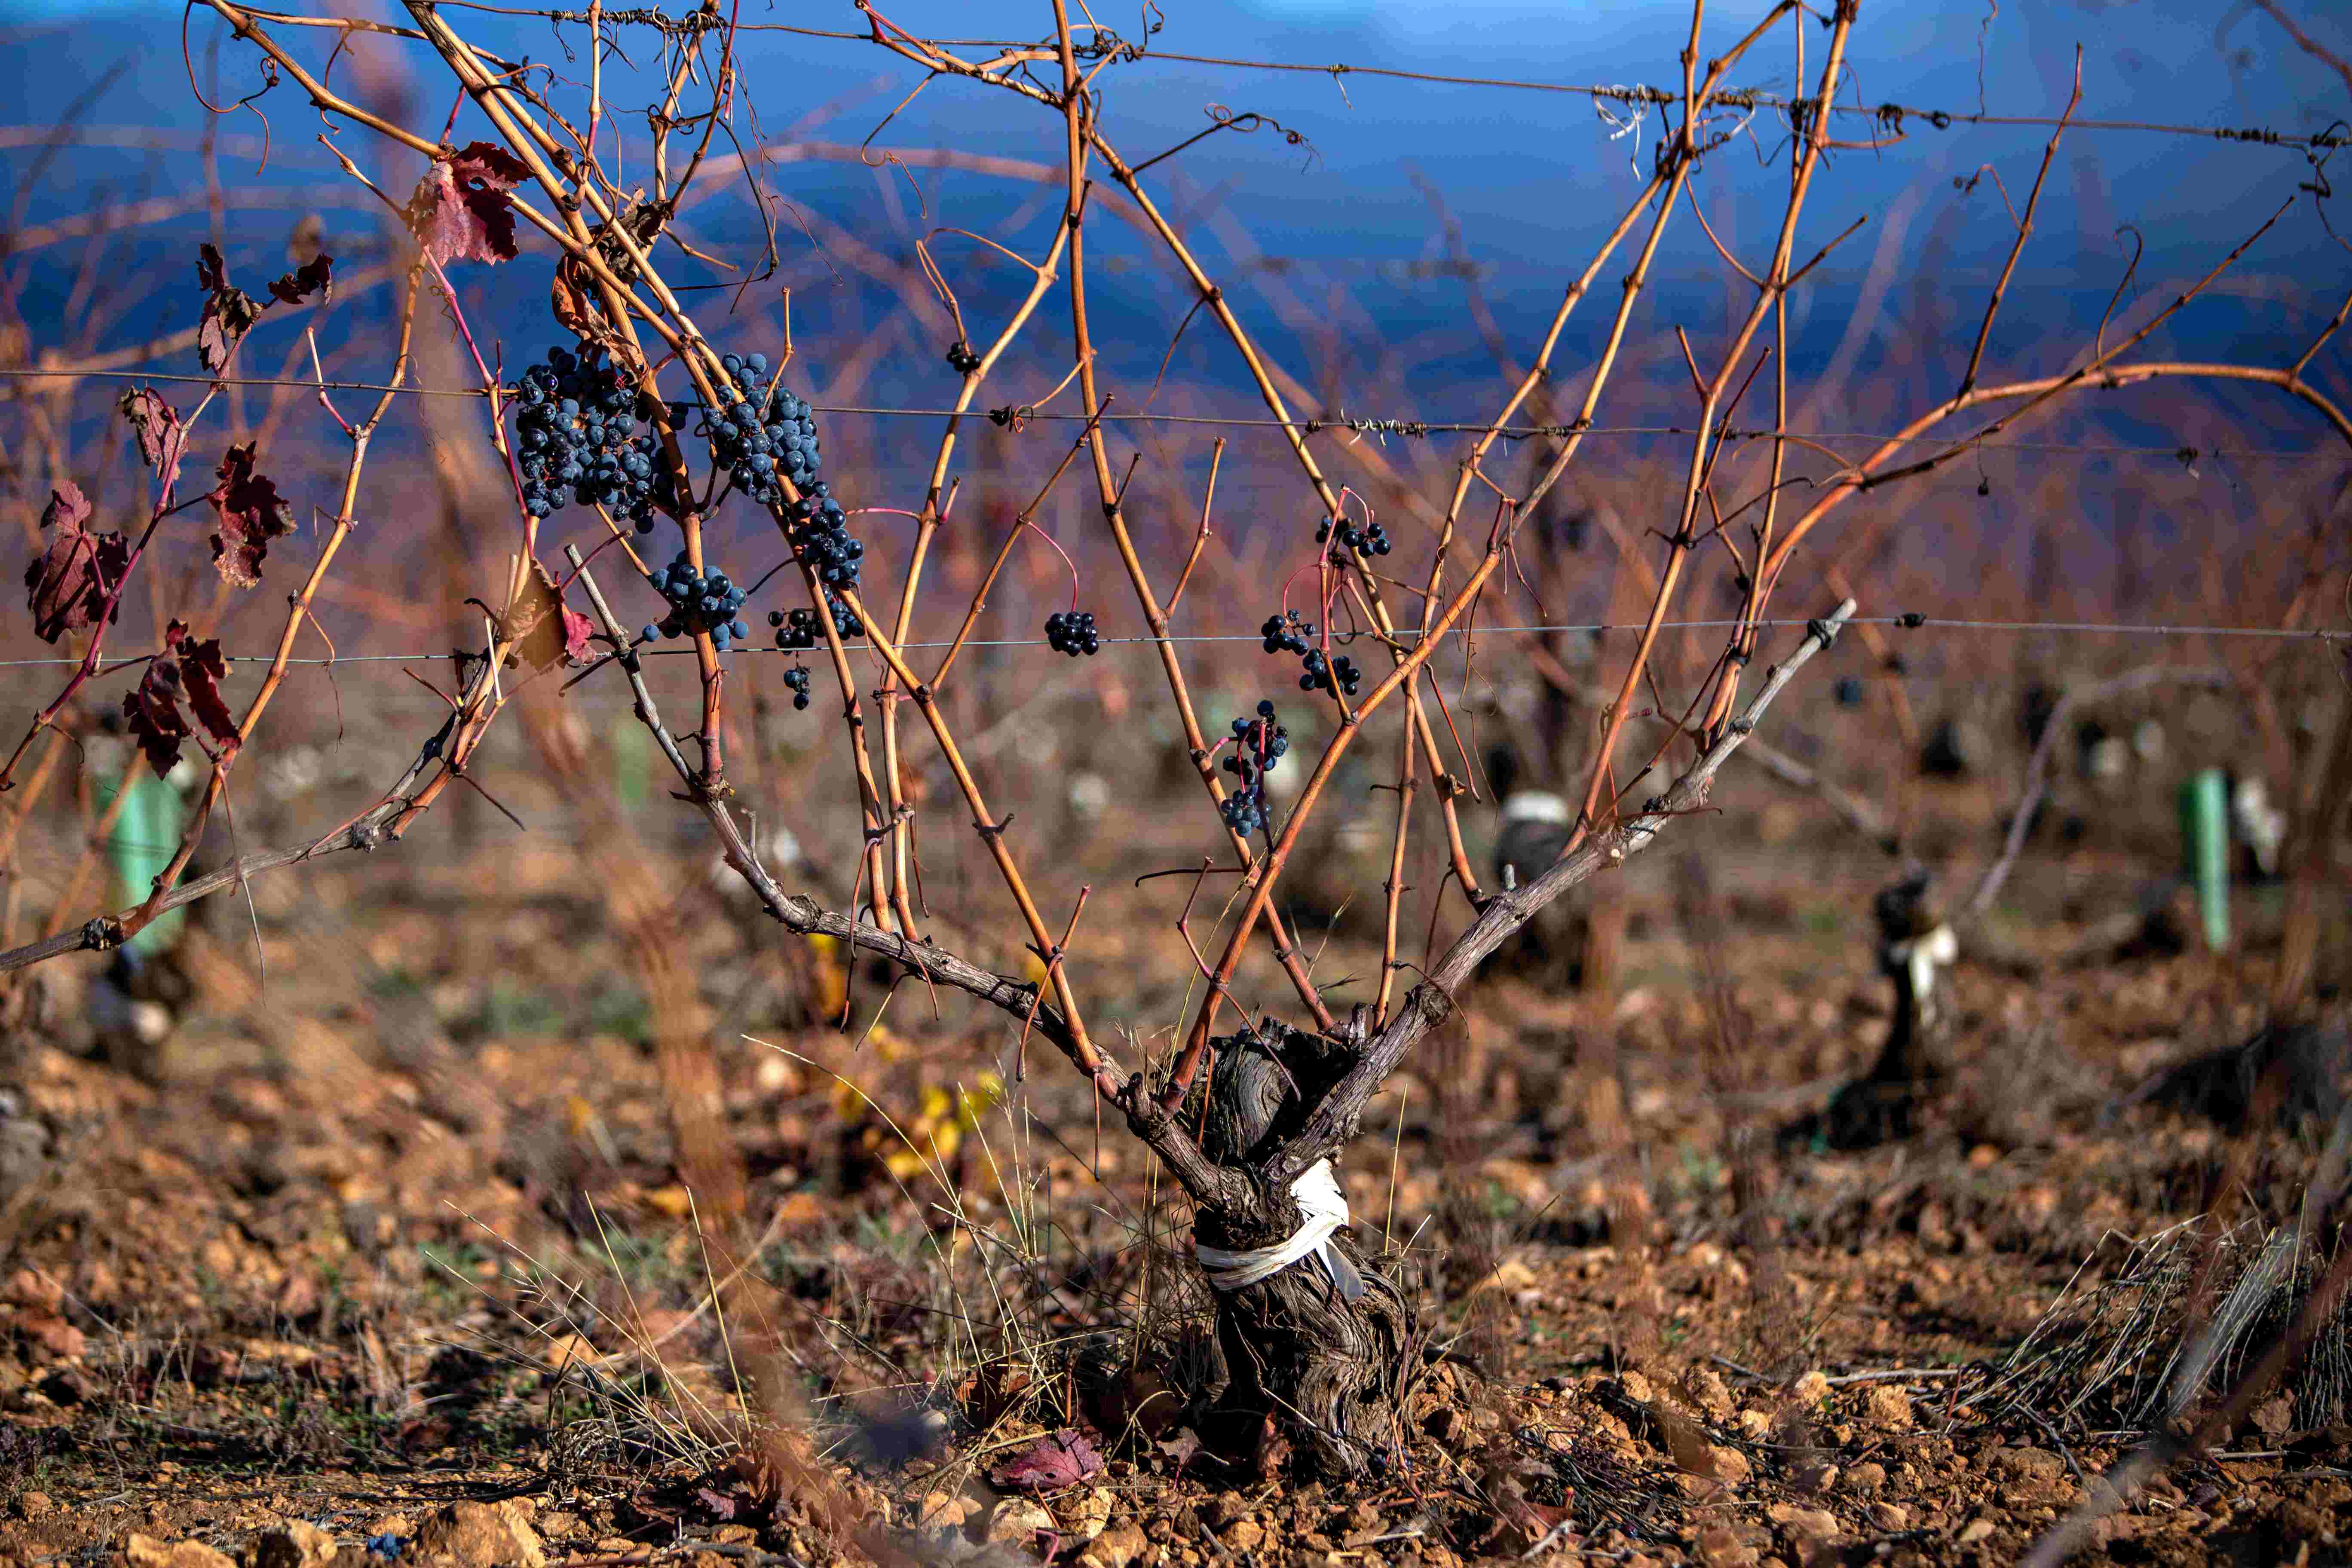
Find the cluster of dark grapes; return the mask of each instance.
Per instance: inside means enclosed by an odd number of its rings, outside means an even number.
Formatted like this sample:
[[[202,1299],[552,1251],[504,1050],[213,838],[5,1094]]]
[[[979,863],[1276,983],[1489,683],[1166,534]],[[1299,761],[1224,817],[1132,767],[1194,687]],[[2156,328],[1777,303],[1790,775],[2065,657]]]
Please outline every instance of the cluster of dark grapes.
[[[859,583],[864,545],[848,533],[845,513],[821,476],[821,457],[814,408],[786,391],[761,385],[769,368],[765,355],[735,356],[722,355],[721,363],[740,395],[721,412],[707,417],[704,428],[719,463],[727,469],[734,485],[761,506],[784,505],[783,479],[789,479],[799,496],[787,513],[788,533],[796,550],[829,588],[855,588]]]
[[[701,432],[710,442],[716,462],[729,473],[736,488],[760,505],[781,504],[782,498],[780,475],[803,489],[815,481],[820,465],[814,412],[789,392],[762,386],[770,367],[763,353],[742,357],[730,353],[721,356],[721,367],[732,380],[735,397],[718,412],[707,412]]]
[[[848,533],[845,514],[824,480],[816,479],[803,489],[803,498],[790,509],[788,536],[828,588],[856,588],[859,583],[864,545]]]
[[[524,373],[517,387],[520,460],[524,504],[533,516],[546,518],[566,504],[600,505],[632,520],[640,534],[652,531],[656,508],[669,506],[675,485],[655,437],[636,431],[647,401],[593,350],[584,358],[559,345]]]
[[[1343,517],[1336,523],[1340,544],[1366,555],[1385,555],[1391,552],[1392,546],[1381,527],[1375,521],[1360,528]],[[1335,527],[1332,520],[1327,518],[1319,524],[1316,537],[1318,544],[1328,542]]]
[[[1284,611],[1267,618],[1261,627],[1265,651],[1271,653],[1285,651],[1306,654],[1317,631],[1316,624],[1305,620],[1297,611]]]
[[[662,571],[648,575],[647,581],[669,605],[669,613],[660,623],[642,628],[642,641],[709,632],[718,650],[726,651],[731,642],[749,640],[749,627],[736,616],[748,597],[748,590],[733,583],[717,567],[698,573],[683,551]]]
[[[1311,642],[1318,631],[1315,623],[1304,619],[1297,611],[1286,611],[1269,616],[1261,627],[1264,649],[1270,653],[1286,651],[1302,655],[1302,673],[1298,680],[1300,689],[1330,691],[1336,689],[1353,698],[1358,692],[1362,679],[1361,672],[1346,655],[1330,661]]]
[[[772,611],[767,618],[771,626],[776,628],[774,638],[777,647],[789,651],[803,651],[815,648],[823,640],[822,626],[814,609],[805,606],[785,611]],[[854,611],[839,597],[828,592],[826,597],[837,635],[845,642],[863,636],[864,626]]]
[[[1302,661],[1303,669],[1298,684],[1302,689],[1332,691],[1336,689],[1349,697],[1357,696],[1361,681],[1361,672],[1348,656],[1343,655],[1328,662],[1320,650],[1309,650]]]
[[[1289,747],[1288,731],[1274,722],[1275,706],[1269,700],[1258,702],[1256,719],[1237,718],[1231,721],[1236,753],[1224,759],[1223,769],[1236,775],[1241,788],[1220,803],[1220,810],[1230,829],[1246,837],[1265,830],[1270,821],[1264,786],[1265,776],[1276,767]]]
[[[1055,650],[1075,657],[1097,654],[1101,645],[1093,613],[1075,611],[1049,615],[1045,624],[1048,644]]]
[[[793,707],[797,710],[808,709],[811,701],[810,689],[811,681],[810,672],[804,666],[795,665],[785,671],[784,682],[793,694]]]

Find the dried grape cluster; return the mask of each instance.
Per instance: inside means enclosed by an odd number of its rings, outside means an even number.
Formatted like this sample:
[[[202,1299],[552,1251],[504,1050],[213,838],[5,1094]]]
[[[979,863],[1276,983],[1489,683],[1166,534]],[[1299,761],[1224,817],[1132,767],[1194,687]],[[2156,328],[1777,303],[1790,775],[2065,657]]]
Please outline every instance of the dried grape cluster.
[[[1276,709],[1270,700],[1259,701],[1256,719],[1237,718],[1231,721],[1236,753],[1223,760],[1223,770],[1237,776],[1241,788],[1220,803],[1220,810],[1229,828],[1244,837],[1265,830],[1270,820],[1264,785],[1265,775],[1276,768],[1289,748],[1287,729],[1274,723]]]
[[[656,626],[646,626],[641,634],[644,640],[708,632],[719,651],[726,651],[731,642],[749,639],[749,629],[736,615],[748,597],[748,591],[733,583],[719,569],[698,572],[683,551],[662,572],[647,575],[647,581],[669,605],[669,614]]]
[[[1360,528],[1343,517],[1337,521],[1337,529],[1341,544],[1366,555],[1387,555],[1393,546],[1378,522],[1369,522]],[[1334,521],[1327,518],[1319,524],[1316,537],[1318,544],[1326,542],[1333,532]]]
[[[1048,644],[1053,649],[1074,657],[1094,655],[1101,646],[1094,615],[1090,612],[1071,612],[1048,615],[1045,626]]]
[[[522,500],[531,515],[544,519],[566,504],[600,505],[631,520],[639,534],[651,531],[656,509],[669,507],[676,489],[655,437],[636,429],[647,401],[593,349],[584,358],[560,345],[551,349],[543,362],[526,369],[516,388]]]

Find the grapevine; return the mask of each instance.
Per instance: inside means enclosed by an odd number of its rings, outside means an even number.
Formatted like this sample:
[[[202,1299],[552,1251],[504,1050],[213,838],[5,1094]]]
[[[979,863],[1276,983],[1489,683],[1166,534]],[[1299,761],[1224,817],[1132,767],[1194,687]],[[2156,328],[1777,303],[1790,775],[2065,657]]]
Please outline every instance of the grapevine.
[[[1075,611],[1048,615],[1045,626],[1048,644],[1054,650],[1075,657],[1090,656],[1098,651],[1101,645],[1093,613]]]
[[[670,614],[656,626],[646,626],[640,636],[645,640],[709,632],[718,650],[724,652],[731,642],[749,639],[749,628],[737,616],[749,593],[717,568],[698,573],[683,551],[660,573],[649,574],[647,580],[669,605]]]
[[[1235,718],[1231,724],[1236,753],[1223,760],[1223,770],[1237,776],[1241,787],[1219,804],[1225,824],[1234,832],[1246,836],[1266,830],[1270,820],[1265,792],[1265,777],[1277,766],[1290,746],[1287,729],[1275,722],[1276,707],[1270,700],[1259,701],[1256,719]]]

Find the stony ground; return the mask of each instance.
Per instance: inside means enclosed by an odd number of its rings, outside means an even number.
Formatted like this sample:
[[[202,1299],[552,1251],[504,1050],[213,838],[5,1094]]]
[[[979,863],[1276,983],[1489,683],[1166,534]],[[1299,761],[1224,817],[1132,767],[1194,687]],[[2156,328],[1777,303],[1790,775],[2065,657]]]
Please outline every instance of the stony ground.
[[[1842,1155],[1775,1136],[1874,1053],[1888,1006],[1854,911],[1877,870],[1856,858],[1768,893],[1716,872],[1738,941],[1717,947],[1691,922],[1691,879],[1663,856],[1641,882],[1616,996],[1606,1005],[1507,975],[1383,1098],[1344,1173],[1364,1248],[1420,1289],[1429,1333],[1406,1459],[1355,1490],[1293,1483],[1271,1454],[1201,1421],[1204,1320],[1169,1194],[1043,1064],[1003,1093],[1002,1026],[841,971],[834,955],[713,918],[691,937],[716,1017],[726,1123],[750,1182],[740,1224],[706,1213],[679,1170],[643,1005],[562,856],[502,861],[494,888],[459,864],[256,887],[266,982],[241,909],[193,932],[180,961],[195,989],[164,1049],[129,1067],[84,1056],[88,973],[47,974],[20,1037],[22,1115],[48,1139],[49,1172],[9,1213],[0,1295],[0,1552],[26,1562],[124,1560],[142,1568],[310,1568],[337,1559],[488,1564],[901,1561],[1008,1552],[1106,1568],[1411,1565],[1512,1559],[1747,1563],[2014,1562],[2134,1440],[2131,1390],[2088,1369],[2176,1342],[2189,1278],[2220,1279],[2294,1210],[2321,1141],[2308,1126],[2242,1131],[2131,1092],[2168,1063],[2244,1035],[2264,977],[2261,935],[2232,959],[2145,952],[2027,977],[1964,962],[1954,979],[1954,1079],[1905,1142]],[[2336,1563],[2352,1531],[2352,1376],[2329,1364],[2263,1403],[2219,1455],[2176,1469],[2097,1528],[2107,1558],[2141,1563]],[[2162,1272],[2130,1243],[2200,1216]],[[811,1019],[848,981],[848,1037]],[[2032,940],[2060,949],[2071,929],[2057,908]],[[788,1422],[746,1445],[745,1407]],[[1103,963],[1153,937],[1108,931]]]

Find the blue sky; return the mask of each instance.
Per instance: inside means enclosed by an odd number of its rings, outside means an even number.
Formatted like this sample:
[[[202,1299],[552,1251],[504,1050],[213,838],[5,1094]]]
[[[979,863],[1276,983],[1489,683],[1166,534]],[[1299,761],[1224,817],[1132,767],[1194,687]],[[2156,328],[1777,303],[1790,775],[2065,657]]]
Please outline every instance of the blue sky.
[[[1267,135],[1213,137],[1171,166],[1177,195],[1208,193],[1274,251],[1318,260],[1394,264],[1430,257],[1433,215],[1424,186],[1442,191],[1510,327],[1542,319],[1562,274],[1639,184],[1631,139],[1613,139],[1585,98],[1364,78],[1244,70],[1159,58],[1117,69],[1108,100],[1111,135],[1132,157],[1192,135],[1212,104],[1268,115],[1311,143],[1311,158]],[[2310,132],[2352,113],[2352,90],[2267,18],[2231,0],[1878,0],[1863,7],[1845,97],[2021,115],[2052,114],[2063,103],[2074,47],[2084,49],[2084,116]],[[1674,83],[1686,6],[1678,0],[1161,0],[1157,51],[1581,83]],[[2202,265],[2311,177],[2299,153],[2118,130],[2071,139],[2015,298],[2049,290],[2103,298],[2120,269],[2117,226],[2129,220],[2147,243],[2150,276]],[[1909,141],[1885,153],[1847,152],[1807,226],[1818,240],[1859,216],[1876,223],[1818,275],[1824,289],[1860,288],[1879,235],[1899,219],[1910,256],[1933,238],[1946,248],[1954,293],[1977,290],[2007,246],[2007,223],[1990,183],[1965,195],[1952,183],[1990,164],[2021,199],[2048,132],[2034,128],[1929,128],[1914,121]],[[194,132],[202,126],[177,47],[181,5],[144,0],[0,0],[0,83],[14,89],[25,123],[56,119],[96,75],[121,61],[125,70],[92,118]],[[746,75],[768,133],[825,104],[806,134],[856,143],[916,81],[910,68],[870,45],[762,35],[747,45]],[[879,145],[950,145],[1049,161],[1059,156],[1055,126],[983,89],[941,80],[914,98],[880,134]],[[2303,202],[2246,264],[2254,285],[2324,316],[2351,266]],[[1760,245],[1777,199],[1753,150],[1731,147],[1703,173],[1698,195],[1735,244]],[[1049,22],[1042,0],[887,0],[890,19],[929,36],[1034,31]],[[280,150],[266,179],[318,182],[333,175],[310,141],[311,119],[282,87],[270,101]],[[793,195],[870,214],[887,198],[856,165],[801,164],[792,172]],[[861,19],[848,0],[742,0],[742,18],[856,30]],[[1006,205],[1003,186],[927,184],[943,204],[934,220],[986,227]],[[1699,236],[1684,230],[1660,262],[1662,282],[1699,288],[1721,274]],[[560,56],[548,24],[477,16],[483,41],[545,59]],[[1785,26],[1734,75],[1743,84],[1787,90],[1793,67]],[[1702,52],[1724,47],[1763,12],[1751,3],[1711,5]],[[2352,52],[2352,20],[2315,0],[2286,0],[2315,35]],[[96,160],[53,177],[34,204],[72,205],[106,166]],[[225,87],[254,74],[232,44],[222,50]],[[74,70],[59,69],[59,23],[71,16]],[[1132,31],[1135,8],[1116,0],[1096,15]],[[217,24],[199,19],[194,36],[198,64]],[[2352,151],[2335,173],[2351,191]]]

